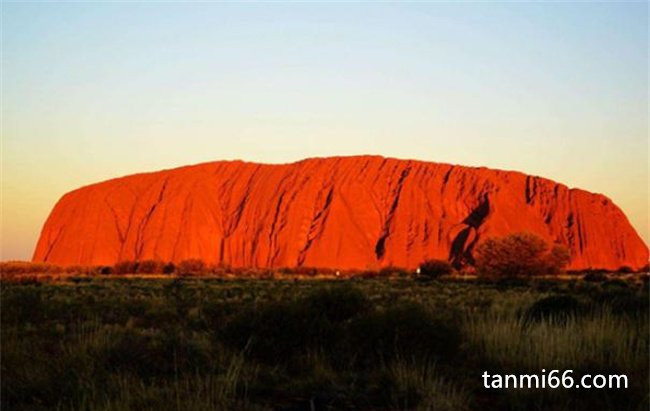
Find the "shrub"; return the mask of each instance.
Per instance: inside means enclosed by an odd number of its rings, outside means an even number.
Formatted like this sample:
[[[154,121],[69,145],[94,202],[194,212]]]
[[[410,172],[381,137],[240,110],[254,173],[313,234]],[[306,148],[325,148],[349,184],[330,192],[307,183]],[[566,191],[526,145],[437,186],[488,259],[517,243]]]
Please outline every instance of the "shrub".
[[[325,287],[316,290],[305,297],[301,304],[310,315],[321,315],[331,322],[341,322],[349,319],[358,314],[367,310],[370,305],[369,300],[363,292],[356,288],[344,285],[339,286]]]
[[[568,253],[564,247],[556,245],[549,250],[548,244],[542,239],[532,234],[524,233],[517,233],[501,238],[490,238],[477,247],[475,255],[476,268],[479,275],[487,277],[508,277],[529,276],[558,273],[569,261]]]
[[[299,267],[290,268],[288,269],[289,273],[290,273],[298,275],[315,276],[317,275],[319,270],[318,269],[314,267],[310,267],[298,266]]]
[[[31,273],[54,273],[62,270],[61,267],[55,266],[47,263],[43,263],[24,261],[9,261],[0,263],[0,274],[4,276],[9,275]]]
[[[425,308],[418,304],[409,302],[400,304],[381,311],[373,311],[357,318],[350,323],[346,342],[348,354],[352,360],[355,356],[360,366],[370,366],[379,361],[387,361],[398,358],[416,359],[423,362],[447,359],[457,353],[461,340],[460,329],[455,325],[433,317]]]
[[[48,276],[26,275],[22,275],[12,280],[16,283],[22,285],[30,285],[38,287],[41,286],[42,281],[49,281],[50,277]]]
[[[386,278],[395,277],[406,277],[410,275],[409,271],[403,268],[399,267],[392,266],[388,266],[380,269],[378,273],[378,277]]]
[[[563,268],[567,266],[570,261],[570,253],[566,247],[558,244],[554,244],[549,253],[547,257],[546,268],[546,274],[559,274]]]
[[[288,360],[307,351],[310,347],[324,350],[331,349],[336,343],[336,339],[341,337],[341,324],[367,310],[369,306],[369,302],[364,294],[358,289],[344,286],[336,286],[317,289],[299,300],[269,302],[245,309],[233,317],[221,331],[221,336],[228,345],[239,350],[247,350],[253,358],[265,363],[274,364]]]
[[[87,271],[86,270],[83,266],[77,265],[71,265],[73,266],[68,266],[65,268],[65,272],[68,274],[83,274]]]
[[[224,265],[218,264],[220,265],[212,265],[209,267],[209,271],[212,275],[219,276],[225,276],[229,271],[229,267]]]
[[[11,294],[3,293],[1,302],[0,318],[3,324],[28,323],[37,323],[45,318],[48,307],[44,292],[40,288],[27,283],[15,288]]]
[[[625,281],[619,278],[615,278],[603,282],[601,286],[603,289],[610,288],[628,288],[628,283]]]
[[[208,353],[191,340],[179,333],[172,333],[156,335],[128,329],[116,329],[110,336],[111,338],[97,357],[99,364],[105,369],[132,373],[142,378],[149,378],[173,375],[180,370],[187,369],[199,371],[208,367],[209,363]]]
[[[172,274],[176,271],[176,267],[173,263],[169,262],[170,263],[165,264],[162,271],[164,275],[165,274]]]
[[[430,278],[438,278],[445,275],[450,275],[453,271],[453,267],[447,261],[441,260],[432,259],[424,262],[420,265],[420,275]]]
[[[603,282],[607,280],[607,276],[606,273],[599,271],[594,271],[592,272],[588,272],[588,273],[584,275],[583,280],[589,282]]]
[[[177,268],[178,274],[183,275],[197,275],[203,273],[206,269],[206,265],[202,260],[198,259],[188,259],[180,262]]]
[[[621,287],[613,287],[605,288],[604,286],[603,291],[594,296],[594,300],[598,305],[608,307],[614,314],[625,314],[634,317],[639,317],[645,313],[647,314],[650,307],[650,301],[645,293],[636,293],[627,288]]]
[[[518,277],[507,276],[503,277],[500,277],[493,279],[493,284],[495,285],[496,289],[501,290],[506,290],[520,288],[529,288],[531,285],[531,280],[528,278]],[[492,279],[488,279],[488,281],[492,280]]]
[[[575,316],[582,312],[582,307],[576,298],[566,295],[553,295],[542,299],[534,303],[524,314],[524,324],[536,323],[545,320],[554,323],[565,323],[569,317]]]
[[[367,269],[362,271],[357,274],[359,278],[367,279],[371,279],[378,278],[379,274],[379,272],[374,270]]]
[[[131,274],[136,273],[138,267],[138,263],[134,261],[123,261],[116,263],[114,267],[114,272],[117,274]]]
[[[162,261],[152,260],[145,260],[138,263],[136,272],[139,274],[157,274],[163,272],[164,264]]]
[[[286,360],[303,350],[308,340],[308,331],[310,319],[303,312],[298,305],[290,302],[271,302],[241,310],[221,331],[221,336],[226,344],[238,350],[245,350],[254,358],[265,363],[275,364]]]

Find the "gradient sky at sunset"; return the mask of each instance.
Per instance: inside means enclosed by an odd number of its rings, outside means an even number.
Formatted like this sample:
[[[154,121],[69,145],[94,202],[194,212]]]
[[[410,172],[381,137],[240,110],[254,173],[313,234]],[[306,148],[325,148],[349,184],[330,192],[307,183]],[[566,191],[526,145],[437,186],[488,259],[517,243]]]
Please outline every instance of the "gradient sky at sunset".
[[[2,259],[30,259],[41,227],[60,195],[79,186],[122,175],[220,159],[238,159],[276,163],[316,156],[371,154],[523,171],[610,196],[623,210],[648,243],[648,3],[376,3],[76,3],[4,3],[2,13]]]

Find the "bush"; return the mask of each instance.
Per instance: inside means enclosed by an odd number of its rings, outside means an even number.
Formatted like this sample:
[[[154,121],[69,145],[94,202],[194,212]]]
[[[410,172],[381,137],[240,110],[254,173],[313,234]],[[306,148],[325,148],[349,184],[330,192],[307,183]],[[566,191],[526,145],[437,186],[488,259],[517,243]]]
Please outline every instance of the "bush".
[[[145,260],[140,262],[137,266],[136,272],[139,274],[158,274],[163,272],[164,264],[163,262],[155,260]]]
[[[275,364],[288,360],[307,351],[310,347],[325,350],[331,349],[336,343],[336,339],[341,337],[341,324],[367,310],[370,302],[359,289],[343,286],[319,288],[299,300],[270,302],[243,310],[228,322],[221,332],[221,336],[228,345],[238,350],[246,350],[254,358],[264,363]]]
[[[501,291],[506,290],[520,288],[530,288],[531,284],[531,280],[529,278],[517,277],[506,276],[504,277],[500,277],[493,279],[488,279],[488,283],[491,282],[495,285],[496,289],[501,290]]]
[[[73,266],[69,266],[65,267],[65,273],[70,274],[76,274],[78,275],[83,274],[87,271],[85,267],[78,265],[71,265]]]
[[[97,357],[98,365],[107,370],[116,370],[134,374],[141,378],[148,379],[157,377],[174,375],[178,370],[189,369],[197,372],[209,367],[210,360],[207,352],[182,334],[174,333],[156,335],[135,330],[117,329],[111,334],[111,338]]]
[[[226,344],[238,350],[246,350],[250,356],[264,363],[275,364],[287,360],[303,350],[308,340],[307,332],[310,320],[297,304],[289,302],[271,302],[242,310],[221,330],[221,336]]]
[[[172,274],[176,271],[176,267],[173,263],[169,262],[170,263],[165,264],[162,271],[164,275],[165,274]]]
[[[4,276],[9,275],[32,273],[55,273],[63,270],[61,267],[55,266],[47,263],[43,263],[23,261],[9,261],[0,263],[0,274]]]
[[[607,280],[607,276],[606,273],[599,271],[595,271],[593,272],[588,272],[588,273],[584,275],[583,280],[589,282],[603,282]]]
[[[537,323],[544,320],[554,323],[566,323],[567,319],[575,316],[582,312],[582,307],[576,298],[566,295],[555,295],[543,298],[534,303],[525,313],[524,318],[524,323],[528,324],[533,323]]]
[[[211,265],[208,269],[208,271],[213,275],[222,277],[229,273],[230,268],[227,266],[219,264],[220,265]]]
[[[475,259],[477,272],[480,276],[489,277],[509,277],[530,276],[546,274],[556,274],[569,263],[569,254],[563,246],[555,245],[549,250],[548,244],[542,239],[532,234],[524,233],[517,233],[501,238],[490,238],[476,248]]]
[[[380,269],[376,276],[383,278],[400,277],[408,277],[410,274],[410,272],[404,268],[392,266],[388,266]]]
[[[45,299],[45,293],[38,286],[34,287],[35,284],[24,284],[19,287],[14,289],[12,293],[7,294],[3,293],[1,301],[2,304],[0,312],[0,318],[3,324],[28,323],[37,323],[45,318],[47,314],[47,302]]]
[[[351,318],[360,313],[364,312],[369,308],[370,304],[368,299],[363,292],[356,288],[344,285],[339,286],[325,287],[316,290],[306,296],[300,305],[304,307],[306,312],[311,315],[324,316],[329,322],[342,322]]]
[[[358,278],[367,279],[372,279],[377,278],[379,277],[379,273],[378,271],[367,269],[369,270],[364,270],[360,272],[356,275]]]
[[[138,267],[138,263],[134,261],[123,261],[116,263],[114,267],[114,272],[117,274],[131,274],[136,273]]]
[[[357,290],[337,287],[319,290],[299,300],[268,302],[240,311],[217,332],[222,341],[235,350],[245,350],[248,355],[263,363],[274,365],[288,362],[310,352],[320,352],[330,356],[334,363],[346,368],[353,364],[362,368],[371,367],[378,362],[402,358],[415,359],[419,361],[443,360],[457,353],[462,336],[457,326],[433,317],[423,306],[413,303],[404,303],[381,311],[369,310],[370,306],[366,297]]]
[[[287,274],[293,274],[311,276],[315,276],[317,275],[319,271],[317,268],[313,267],[309,267],[299,266],[300,267],[289,268]]]
[[[619,278],[615,278],[603,282],[601,286],[603,289],[612,288],[628,288],[628,283],[625,281]]]
[[[448,359],[457,353],[461,340],[460,329],[455,325],[433,317],[425,308],[418,304],[412,303],[403,303],[382,311],[373,311],[354,320],[349,325],[347,339],[347,352],[351,359],[356,359],[360,366],[371,366],[376,363],[400,358],[415,359],[422,362]]]
[[[445,275],[450,275],[453,271],[453,267],[447,261],[441,260],[437,260],[434,259],[423,262],[420,266],[420,275],[430,278],[438,278]]]
[[[206,264],[202,260],[198,259],[188,259],[180,262],[177,268],[178,275],[197,275],[205,272],[206,268]]]
[[[566,247],[559,244],[554,244],[549,253],[546,257],[547,261],[546,260],[545,274],[557,274],[561,273],[563,269],[567,266],[570,261],[570,255],[569,251]]]
[[[114,273],[114,271],[113,267],[109,266],[102,266],[99,271],[100,274],[103,275],[110,275]]]
[[[645,293],[636,293],[627,288],[619,287],[604,288],[602,292],[594,296],[594,300],[597,305],[608,307],[614,314],[625,314],[635,318],[647,314],[650,307],[650,301]]]

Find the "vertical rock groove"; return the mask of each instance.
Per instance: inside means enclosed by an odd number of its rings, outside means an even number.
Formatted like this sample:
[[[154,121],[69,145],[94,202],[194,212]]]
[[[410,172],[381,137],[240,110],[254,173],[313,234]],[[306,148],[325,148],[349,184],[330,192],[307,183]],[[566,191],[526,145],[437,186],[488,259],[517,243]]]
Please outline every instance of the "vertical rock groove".
[[[393,193],[393,199],[385,221],[383,225],[381,233],[375,245],[375,253],[377,260],[382,260],[385,253],[386,241],[390,235],[391,231],[391,227],[395,216],[395,212],[398,206],[400,197],[404,182],[411,170],[410,164],[401,173]]]

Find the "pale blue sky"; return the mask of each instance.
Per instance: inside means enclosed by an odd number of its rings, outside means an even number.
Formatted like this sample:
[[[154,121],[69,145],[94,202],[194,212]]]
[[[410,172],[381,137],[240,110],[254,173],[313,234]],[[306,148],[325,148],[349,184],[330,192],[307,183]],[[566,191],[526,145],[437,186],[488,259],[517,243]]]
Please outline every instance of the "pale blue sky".
[[[285,162],[313,156],[371,154],[519,170],[608,195],[626,212],[643,237],[648,240],[648,3],[315,3],[3,3],[2,246],[1,259],[30,259],[38,233],[51,207],[62,194],[81,185],[121,175],[212,160],[239,158],[252,161]]]

